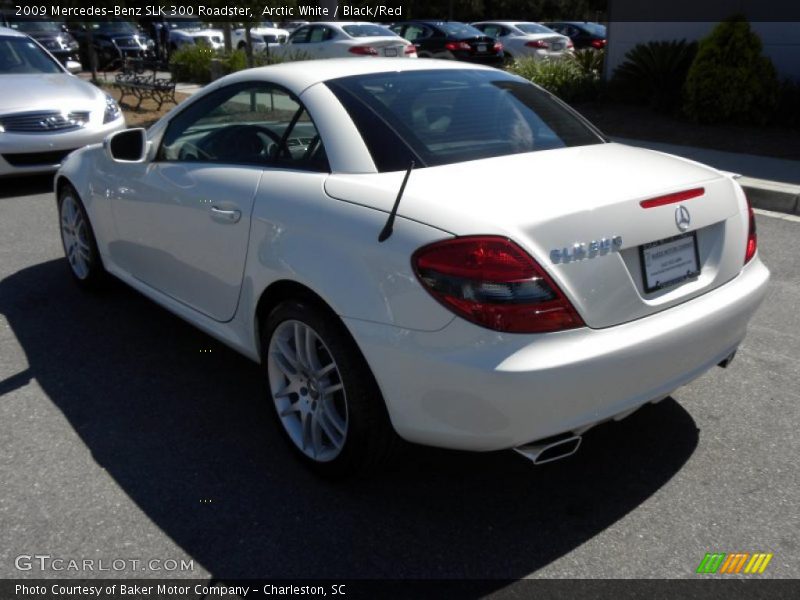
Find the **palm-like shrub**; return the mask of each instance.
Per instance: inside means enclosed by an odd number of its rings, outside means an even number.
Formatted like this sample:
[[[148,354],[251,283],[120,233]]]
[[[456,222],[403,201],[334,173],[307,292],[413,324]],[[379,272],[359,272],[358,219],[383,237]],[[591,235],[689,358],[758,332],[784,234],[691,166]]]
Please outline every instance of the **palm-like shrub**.
[[[602,73],[605,57],[605,50],[597,50],[590,48],[585,48],[574,51],[569,59],[576,63],[583,72],[589,74],[595,74],[599,77]]]
[[[636,45],[626,53],[625,61],[615,69],[612,81],[612,88],[619,99],[648,105],[661,112],[670,112],[680,108],[683,88],[689,70],[697,51],[697,43],[681,41],[659,41]]]
[[[733,17],[717,25],[708,37],[701,40],[697,54],[689,70],[684,90],[684,112],[692,119],[703,123],[728,122],[763,124],[768,121],[778,102],[778,84],[775,70],[770,60],[762,55],[762,42],[743,17]]]

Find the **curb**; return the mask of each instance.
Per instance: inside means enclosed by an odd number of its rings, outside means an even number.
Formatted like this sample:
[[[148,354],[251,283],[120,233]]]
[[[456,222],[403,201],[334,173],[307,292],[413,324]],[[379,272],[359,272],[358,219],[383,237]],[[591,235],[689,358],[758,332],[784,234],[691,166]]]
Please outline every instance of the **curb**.
[[[753,207],[778,212],[795,215],[800,215],[800,185],[795,185],[747,177],[742,176],[738,181],[745,191]]]

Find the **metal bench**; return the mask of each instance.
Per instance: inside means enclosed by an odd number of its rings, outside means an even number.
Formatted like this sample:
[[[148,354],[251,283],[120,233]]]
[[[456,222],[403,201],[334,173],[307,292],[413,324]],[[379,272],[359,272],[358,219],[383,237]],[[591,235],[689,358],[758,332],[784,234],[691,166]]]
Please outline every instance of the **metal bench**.
[[[157,111],[161,109],[164,103],[169,102],[176,104],[175,91],[176,82],[170,77],[158,77],[157,67],[153,66],[149,75],[141,62],[137,61],[126,61],[121,72],[116,75],[114,85],[121,91],[120,102],[127,96],[134,96],[138,101],[135,110],[139,109],[143,100],[151,99],[158,103]]]

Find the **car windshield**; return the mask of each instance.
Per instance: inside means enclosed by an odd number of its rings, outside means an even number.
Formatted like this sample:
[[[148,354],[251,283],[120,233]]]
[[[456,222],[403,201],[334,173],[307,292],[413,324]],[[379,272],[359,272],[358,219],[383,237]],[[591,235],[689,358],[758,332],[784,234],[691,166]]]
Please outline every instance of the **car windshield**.
[[[472,26],[467,24],[456,22],[444,22],[442,23],[437,23],[437,27],[444,31],[449,36],[457,38],[464,38],[469,37],[484,36],[484,33]]]
[[[41,21],[35,20],[33,21],[10,21],[9,24],[10,28],[28,33],[43,33],[47,32],[58,33],[62,33],[62,28],[60,23],[52,21]]]
[[[58,63],[52,59],[33,42],[29,38],[0,37],[0,75],[21,74],[45,74],[64,73]]]
[[[351,76],[325,82],[343,104],[361,132],[374,157],[386,155],[387,146],[405,146],[417,162],[429,166],[528,152],[601,143],[604,139],[573,111],[545,91],[522,79],[497,70],[453,70],[449,69],[385,73]],[[380,139],[377,130],[383,130],[390,139]],[[388,159],[383,163],[395,165],[399,162]]]
[[[137,33],[137,28],[132,23],[123,21],[105,21],[101,22],[90,23],[92,30],[107,33]]]
[[[535,23],[517,23],[515,26],[523,32],[529,34],[544,34],[555,33],[554,31],[542,25]]]
[[[387,28],[381,26],[370,24],[359,24],[355,25],[347,25],[343,26],[343,29],[349,36],[357,38],[370,37],[398,37],[395,33]]]

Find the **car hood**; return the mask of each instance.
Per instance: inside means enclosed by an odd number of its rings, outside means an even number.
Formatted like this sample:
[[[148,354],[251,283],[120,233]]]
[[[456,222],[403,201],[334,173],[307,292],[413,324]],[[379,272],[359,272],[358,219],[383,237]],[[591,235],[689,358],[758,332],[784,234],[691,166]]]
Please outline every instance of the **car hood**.
[[[9,112],[62,109],[71,110],[92,110],[102,99],[102,92],[93,85],[67,73],[57,73],[55,74],[36,74],[0,75],[0,86],[3,91],[0,95],[0,114]]]

